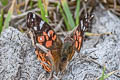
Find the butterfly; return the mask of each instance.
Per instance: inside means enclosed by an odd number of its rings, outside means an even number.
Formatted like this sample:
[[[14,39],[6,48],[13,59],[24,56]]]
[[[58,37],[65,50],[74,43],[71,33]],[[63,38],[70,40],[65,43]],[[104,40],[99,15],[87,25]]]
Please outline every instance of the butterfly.
[[[62,72],[66,69],[67,65],[74,55],[75,51],[80,52],[80,51],[82,44],[83,40],[83,36],[84,32],[89,25],[90,23],[91,17],[86,16],[83,20],[80,21],[80,23],[75,30],[71,31],[73,32],[71,33],[65,37],[63,43],[62,41],[51,26],[40,18],[37,14],[30,12],[27,14],[27,18],[26,22],[27,20],[26,24],[27,22],[27,27],[29,30],[30,36],[32,40],[33,45],[35,48],[35,52],[37,56],[38,60],[40,60],[40,63],[43,67],[46,72],[56,72],[56,75],[58,72]],[[40,46],[44,47],[42,48],[38,47]]]

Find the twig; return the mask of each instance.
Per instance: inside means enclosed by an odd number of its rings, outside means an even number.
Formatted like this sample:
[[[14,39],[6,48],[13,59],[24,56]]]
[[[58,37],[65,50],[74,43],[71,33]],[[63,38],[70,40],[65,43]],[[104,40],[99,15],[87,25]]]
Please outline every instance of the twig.
[[[12,15],[11,18],[13,19],[20,18],[26,15],[27,15],[28,12],[32,12],[39,11],[41,10],[37,8],[36,9],[30,10],[19,15]],[[4,15],[5,19],[7,16],[8,15]],[[0,15],[1,17],[1,13]]]
[[[114,0],[114,9],[116,9],[117,2],[115,1],[117,0]]]
[[[25,0],[25,4],[24,11],[26,11],[27,7],[28,4],[30,0]]]
[[[61,26],[63,22],[63,17],[55,28],[54,31],[57,32],[60,28],[61,30]]]

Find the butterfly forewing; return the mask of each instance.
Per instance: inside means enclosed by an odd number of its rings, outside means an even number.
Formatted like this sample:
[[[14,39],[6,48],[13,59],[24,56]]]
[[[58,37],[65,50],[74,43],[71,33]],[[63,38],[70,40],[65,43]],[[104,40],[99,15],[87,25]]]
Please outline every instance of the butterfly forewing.
[[[57,36],[55,32],[50,25],[49,25],[45,22],[37,15],[31,12],[29,14],[28,12],[27,19],[27,26],[31,31],[34,35],[33,38],[34,36],[34,41],[35,45],[37,43],[45,47],[50,50],[50,54],[51,54],[53,59],[51,60],[53,60],[53,64],[51,64],[50,59],[48,58],[51,58],[47,56],[46,53],[45,53],[40,49],[37,47],[35,51],[35,52],[38,57],[38,59],[42,61],[42,63],[41,63],[44,69],[48,72],[52,71],[50,70],[50,66],[49,68],[45,63],[46,63],[51,66],[51,65],[55,64],[54,65],[55,67],[59,65],[58,64],[57,62],[59,62],[60,58],[60,53],[59,49],[62,47],[62,43],[58,36]]]

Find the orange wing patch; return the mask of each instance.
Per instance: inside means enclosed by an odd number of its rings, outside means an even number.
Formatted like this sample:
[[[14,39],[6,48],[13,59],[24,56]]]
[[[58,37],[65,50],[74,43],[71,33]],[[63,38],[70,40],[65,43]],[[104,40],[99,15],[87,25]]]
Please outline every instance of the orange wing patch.
[[[81,32],[81,30],[79,30],[79,26],[75,32],[74,31],[74,36],[73,37],[75,41],[75,47],[77,50],[77,52],[79,52],[82,45],[83,36]]]
[[[52,46],[52,40],[48,40],[50,41],[46,41],[46,47],[48,48]]]
[[[56,40],[56,36],[55,34],[52,38],[53,42],[54,41]]]
[[[78,48],[78,41],[75,41],[75,47]]]
[[[45,32],[43,32],[44,37],[45,35],[46,40],[49,40],[48,34]]]
[[[35,52],[37,56],[39,61],[40,60],[42,62],[40,63],[47,72],[51,72],[51,68],[50,67],[52,64],[50,63],[51,62],[46,59],[47,56],[46,55],[48,55],[46,53],[42,53],[43,52],[37,49],[35,50]],[[47,64],[49,64],[47,65]],[[48,65],[50,65],[48,66]]]
[[[49,30],[49,34],[52,35],[53,35],[54,31],[53,30]]]
[[[80,50],[81,46],[81,44],[79,44],[78,50]]]
[[[51,70],[48,66],[41,62],[42,63],[40,63],[47,72],[51,72]]]
[[[82,37],[78,37],[80,38],[78,39],[80,44],[82,41]]]

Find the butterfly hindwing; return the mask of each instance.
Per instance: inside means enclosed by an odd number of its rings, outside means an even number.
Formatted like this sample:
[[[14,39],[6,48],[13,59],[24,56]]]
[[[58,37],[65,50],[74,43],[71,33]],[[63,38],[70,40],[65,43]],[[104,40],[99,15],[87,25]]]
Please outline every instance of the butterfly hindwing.
[[[90,26],[91,20],[93,19],[94,15],[90,15],[86,14],[83,19],[80,20],[80,23],[77,28],[73,33],[73,38],[75,41],[74,46],[76,51],[79,53],[82,46],[83,41],[83,37],[84,33]]]
[[[76,30],[75,30],[73,34],[73,38],[75,41],[74,46],[76,51],[79,52],[80,52],[81,46],[82,46],[83,38],[83,31],[81,29],[81,25],[79,25]]]
[[[36,54],[39,61],[40,59],[41,63],[40,63],[47,72],[51,72],[51,68],[52,64],[51,64],[49,59],[48,61],[48,55],[47,57],[46,53],[41,50],[40,51],[37,47],[35,50],[35,52]]]

